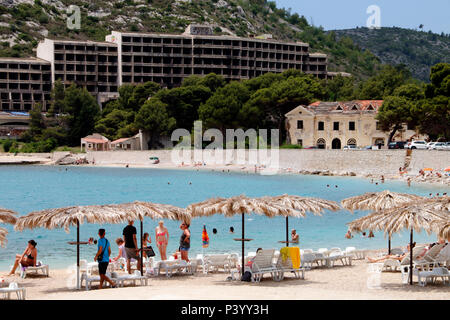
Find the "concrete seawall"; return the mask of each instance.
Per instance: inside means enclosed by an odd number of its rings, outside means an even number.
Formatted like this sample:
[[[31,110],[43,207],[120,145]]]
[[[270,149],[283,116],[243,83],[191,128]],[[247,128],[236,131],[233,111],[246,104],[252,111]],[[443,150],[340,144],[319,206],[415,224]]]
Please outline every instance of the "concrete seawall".
[[[279,150],[280,168],[290,168],[294,170],[315,171],[329,171],[335,173],[342,174],[348,172],[353,172],[359,175],[368,174],[397,174],[399,167],[405,166],[406,154],[406,150],[367,150],[353,151],[331,150],[291,150],[284,149]],[[151,150],[149,151],[123,151],[91,152],[87,153],[87,158],[91,163],[94,159],[96,165],[137,165],[144,166],[150,164],[149,157],[154,156],[159,157],[162,166],[172,165],[171,150]],[[414,150],[411,156],[409,170],[412,173],[416,173],[421,169],[425,167],[430,167],[438,170],[442,170],[450,165],[450,152],[443,151]],[[235,160],[231,163],[236,164]],[[248,150],[246,153],[248,158]]]

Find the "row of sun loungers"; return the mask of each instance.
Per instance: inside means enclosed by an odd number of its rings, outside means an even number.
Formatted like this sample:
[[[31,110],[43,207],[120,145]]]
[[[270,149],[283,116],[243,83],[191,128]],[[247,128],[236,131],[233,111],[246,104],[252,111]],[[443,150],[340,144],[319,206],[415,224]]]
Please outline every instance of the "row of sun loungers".
[[[119,274],[115,272],[107,272],[106,274],[111,280],[115,281],[118,287],[123,287],[126,282],[132,282],[134,286],[138,281],[142,287],[142,285],[147,285],[148,278],[145,276],[141,276],[140,271],[136,270],[134,274],[129,275],[129,274]],[[100,282],[100,275],[93,275],[86,272],[83,272],[81,276],[81,287],[83,287],[83,282],[86,291],[90,289],[93,283]],[[108,285],[108,283],[105,284]]]

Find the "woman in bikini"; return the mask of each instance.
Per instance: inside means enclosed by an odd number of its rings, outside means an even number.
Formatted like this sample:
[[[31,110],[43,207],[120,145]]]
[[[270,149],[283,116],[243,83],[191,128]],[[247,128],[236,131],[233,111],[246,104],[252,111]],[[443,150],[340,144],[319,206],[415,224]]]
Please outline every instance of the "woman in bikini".
[[[167,260],[166,251],[169,239],[169,234],[167,229],[164,225],[164,221],[159,221],[159,223],[155,230],[156,235],[155,240],[156,238],[156,242],[159,252],[160,252],[161,260]]]
[[[25,267],[36,266],[37,258],[37,251],[36,247],[37,243],[33,240],[29,240],[28,243],[27,247],[25,250],[22,255],[17,254],[15,262],[13,267],[9,274],[10,275],[14,275],[16,270],[20,263],[23,267]]]

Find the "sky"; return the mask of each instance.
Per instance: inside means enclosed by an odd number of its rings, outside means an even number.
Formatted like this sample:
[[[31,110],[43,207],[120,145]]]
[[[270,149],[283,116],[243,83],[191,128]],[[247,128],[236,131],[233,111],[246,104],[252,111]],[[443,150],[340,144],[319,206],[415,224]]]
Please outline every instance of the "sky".
[[[325,30],[340,29],[345,29],[366,26],[366,22],[371,14],[366,13],[368,7],[372,5],[377,5],[380,9],[381,27],[390,27],[394,26],[411,29],[418,29],[420,23],[424,25],[423,30],[441,34],[439,33],[443,32],[450,35],[450,0],[275,0],[278,8],[292,8],[291,13],[297,13],[306,17],[310,24],[312,19],[314,26],[323,26]]]

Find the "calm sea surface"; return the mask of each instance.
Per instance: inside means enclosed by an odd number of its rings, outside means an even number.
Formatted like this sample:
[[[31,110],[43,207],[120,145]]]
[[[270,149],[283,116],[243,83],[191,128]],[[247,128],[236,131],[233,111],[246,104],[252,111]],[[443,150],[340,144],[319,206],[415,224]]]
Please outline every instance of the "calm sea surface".
[[[427,195],[431,192],[436,193],[448,192],[448,188],[413,185],[409,189],[404,182],[396,181],[376,185],[368,180],[352,177],[331,177],[288,175],[266,176],[241,173],[208,172],[123,168],[60,167],[40,166],[0,166],[0,206],[18,211],[22,215],[35,210],[65,206],[118,203],[137,200],[171,204],[184,207],[193,202],[201,201],[211,197],[241,195],[256,196],[288,194],[318,197],[337,201],[369,191],[389,190]],[[387,242],[382,233],[375,234],[375,238],[368,239],[358,235],[349,240],[344,238],[347,228],[346,223],[368,213],[356,211],[353,215],[345,210],[333,213],[327,212],[321,217],[310,215],[303,219],[290,218],[290,228],[296,228],[300,236],[300,248],[342,247],[353,246],[360,248],[384,248]],[[14,232],[12,226],[6,225],[9,232],[7,248],[0,248],[0,270],[6,270],[12,263],[16,253],[22,253],[29,239],[37,240],[38,258],[54,268],[61,268],[76,262],[76,247],[66,242],[76,240],[76,227],[69,231],[40,229]],[[241,216],[229,218],[216,215],[208,218],[193,219],[191,227],[192,236],[190,256],[202,252],[201,241],[202,226],[206,225],[211,243],[204,253],[240,252],[240,243],[233,241],[241,232]],[[255,240],[246,244],[246,251],[256,251],[257,247],[270,248],[280,248],[278,241],[285,239],[285,219],[280,217],[272,219],[253,214],[246,216],[246,236]],[[173,253],[177,248],[181,232],[177,221],[166,221],[170,236],[168,253]],[[117,247],[113,241],[122,234],[123,225],[104,225],[112,245],[113,255],[117,255]],[[98,225],[83,224],[80,232],[82,241],[97,236]],[[81,257],[92,261],[96,247],[83,245],[81,249]],[[144,222],[144,232],[150,232],[153,241],[157,222],[147,218]],[[393,246],[405,245],[409,240],[409,233],[394,235]],[[436,236],[423,233],[415,235],[415,241],[422,242],[434,241]],[[234,226],[235,234],[229,234],[229,226]],[[218,230],[217,235],[212,233],[213,227]],[[139,222],[134,225],[139,229]]]

